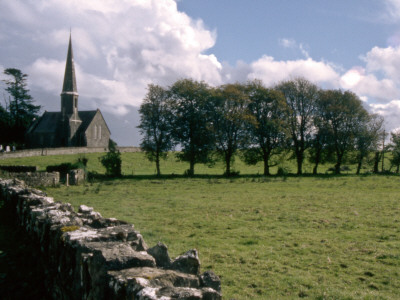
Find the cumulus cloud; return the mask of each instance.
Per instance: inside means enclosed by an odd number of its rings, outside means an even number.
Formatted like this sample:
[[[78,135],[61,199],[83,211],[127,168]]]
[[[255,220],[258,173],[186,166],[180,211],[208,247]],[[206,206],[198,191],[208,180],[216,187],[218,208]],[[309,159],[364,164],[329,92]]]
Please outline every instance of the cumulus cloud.
[[[222,83],[220,71],[222,67],[215,55],[203,53],[215,44],[216,36],[214,32],[205,29],[202,20],[194,20],[185,14],[178,11],[176,2],[172,0],[128,0],[114,1],[46,0],[28,1],[15,0],[0,2],[0,26],[14,27],[13,30],[6,30],[6,39],[15,44],[15,48],[19,49],[14,55],[23,55],[26,51],[29,57],[24,68],[29,71],[33,88],[55,93],[58,97],[61,88],[70,26],[72,30],[72,37],[77,73],[78,86],[81,102],[85,100],[92,102],[88,106],[101,105],[102,109],[108,110],[118,114],[124,114],[129,106],[138,106],[143,98],[148,83],[170,84],[179,78],[188,77],[216,84]],[[21,44],[29,44],[31,51],[21,48]]]
[[[336,86],[339,79],[339,75],[335,70],[333,66],[328,63],[320,61],[316,61],[310,58],[306,59],[289,61],[276,61],[272,56],[264,56],[251,64],[251,71],[248,75],[249,80],[255,78],[260,79],[267,85],[272,85],[287,79],[301,76],[317,83],[323,83]]]
[[[215,85],[231,82],[244,82],[255,78],[263,80],[268,86],[299,76],[305,77],[323,87],[349,89],[358,94],[364,102],[371,103],[371,110],[382,114],[389,119],[388,124],[395,124],[395,114],[400,114],[399,86],[400,82],[400,44],[394,37],[388,48],[374,47],[362,57],[362,65],[345,70],[328,61],[312,59],[306,45],[293,39],[283,38],[278,41],[282,48],[291,49],[301,55],[301,59],[279,60],[267,54],[249,63],[238,60],[234,65],[223,63],[210,51],[216,42],[216,33],[207,29],[202,20],[195,20],[178,10],[175,0],[83,0],[15,0],[0,2],[0,39],[2,47],[0,61],[4,67],[17,67],[29,74],[29,85],[32,91],[48,95],[37,100],[45,107],[58,107],[64,72],[68,40],[71,29],[81,109],[93,109],[100,107],[105,113],[119,116],[130,113],[131,108],[140,105],[149,83],[153,83],[168,86],[178,79],[188,77]],[[384,0],[391,20],[400,20],[400,0]]]

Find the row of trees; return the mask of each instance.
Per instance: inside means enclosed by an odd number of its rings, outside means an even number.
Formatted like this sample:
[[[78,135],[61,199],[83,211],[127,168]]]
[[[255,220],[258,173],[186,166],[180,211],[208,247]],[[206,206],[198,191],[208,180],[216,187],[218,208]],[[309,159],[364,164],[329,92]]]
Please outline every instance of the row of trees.
[[[273,88],[266,88],[261,81],[255,80],[244,84],[238,83],[212,87],[203,82],[187,79],[179,80],[167,89],[151,83],[148,87],[148,92],[139,110],[141,118],[139,128],[143,137],[141,146],[150,160],[156,163],[157,174],[160,175],[160,160],[166,157],[168,151],[179,145],[180,150],[177,154],[180,159],[189,162],[188,174],[193,176],[195,163],[211,163],[218,159],[223,159],[226,169],[226,175],[232,175],[231,164],[238,151],[247,164],[254,164],[260,161],[264,162],[264,175],[270,175],[270,167],[275,165],[274,157],[290,148],[297,163],[297,174],[301,174],[306,152],[314,165],[313,174],[317,173],[319,164],[328,161],[335,162],[335,172],[339,175],[345,154],[349,152],[357,153],[357,173],[359,173],[363,162],[368,154],[378,150],[378,145],[383,132],[383,119],[376,115],[368,113],[358,96],[350,91],[334,90],[323,90],[303,77],[279,83]]]
[[[9,78],[4,80],[6,86],[5,90],[8,94],[3,94],[3,105],[0,101],[0,144],[13,144],[19,146],[23,145],[25,133],[34,119],[38,117],[37,113],[39,112],[40,106],[33,104],[33,100],[27,88],[27,75],[23,73],[18,69],[12,68],[8,68],[4,70],[4,74]]]

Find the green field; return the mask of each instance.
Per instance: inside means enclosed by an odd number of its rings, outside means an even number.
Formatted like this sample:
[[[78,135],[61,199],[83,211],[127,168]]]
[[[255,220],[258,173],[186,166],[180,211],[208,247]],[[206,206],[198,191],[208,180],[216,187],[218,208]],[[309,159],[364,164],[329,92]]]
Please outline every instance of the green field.
[[[46,192],[58,200],[72,203],[76,207],[82,204],[92,206],[105,217],[114,217],[131,222],[143,235],[149,247],[160,241],[168,245],[171,257],[175,257],[188,249],[195,248],[199,250],[203,270],[212,269],[221,277],[224,299],[274,299],[307,297],[311,299],[399,299],[400,286],[400,178],[396,176],[369,175],[359,176],[350,175],[338,176],[325,175],[316,177],[307,176],[301,177],[292,176],[267,178],[251,174],[262,173],[262,166],[246,167],[238,159],[235,166],[242,176],[231,178],[222,178],[223,166],[218,164],[212,168],[198,166],[195,171],[199,174],[210,174],[191,178],[176,176],[154,177],[154,165],[146,161],[141,153],[123,154],[123,178],[112,180],[95,180],[80,186],[45,188]],[[64,161],[75,161],[77,156],[30,158],[6,161],[10,164],[33,164],[42,167]],[[165,174],[183,174],[187,164],[174,161],[172,154],[170,159],[162,165]],[[97,160],[98,154],[86,155],[89,159],[88,170],[105,173]]]

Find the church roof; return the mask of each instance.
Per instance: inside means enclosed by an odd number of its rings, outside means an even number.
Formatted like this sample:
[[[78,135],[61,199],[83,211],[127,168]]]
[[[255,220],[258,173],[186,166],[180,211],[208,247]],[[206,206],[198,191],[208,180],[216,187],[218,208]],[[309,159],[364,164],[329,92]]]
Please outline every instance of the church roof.
[[[46,111],[31,127],[29,130],[29,133],[48,133],[46,134],[56,133],[62,117],[61,112],[48,112]],[[78,129],[79,133],[86,131],[96,114],[97,110],[91,111],[78,111],[79,117],[82,122]]]
[[[69,43],[67,57],[65,70],[63,86],[62,93],[76,93],[77,95],[77,87],[76,80],[74,63],[72,45],[71,36],[70,34]]]
[[[61,112],[49,112],[45,111],[43,115],[35,122],[29,130],[28,132],[31,133],[31,132],[38,133],[55,133],[57,129],[59,122],[61,119]]]
[[[95,111],[79,111],[78,113],[79,117],[82,121],[82,123],[79,128],[79,132],[85,132],[88,127],[93,119],[97,112],[97,110],[93,110]]]

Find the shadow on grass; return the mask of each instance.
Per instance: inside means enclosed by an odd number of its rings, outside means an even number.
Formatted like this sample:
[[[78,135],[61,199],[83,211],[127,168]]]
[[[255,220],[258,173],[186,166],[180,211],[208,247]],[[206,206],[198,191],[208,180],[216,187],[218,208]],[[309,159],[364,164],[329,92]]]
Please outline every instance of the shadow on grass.
[[[197,174],[191,176],[185,175],[171,174],[159,175],[123,175],[119,177],[110,177],[103,174],[97,174],[89,173],[89,181],[102,181],[127,180],[135,180],[139,181],[144,180],[163,180],[186,179],[228,179],[232,180],[241,179],[280,179],[285,180],[288,178],[318,178],[322,179],[343,178],[363,178],[373,176],[385,176],[398,177],[400,174],[392,173],[385,172],[383,173],[376,173],[358,174],[360,175],[346,173],[346,174],[316,174],[307,173],[300,175],[295,174],[277,175],[273,175],[267,176],[259,174],[249,174],[230,176],[223,175]]]

